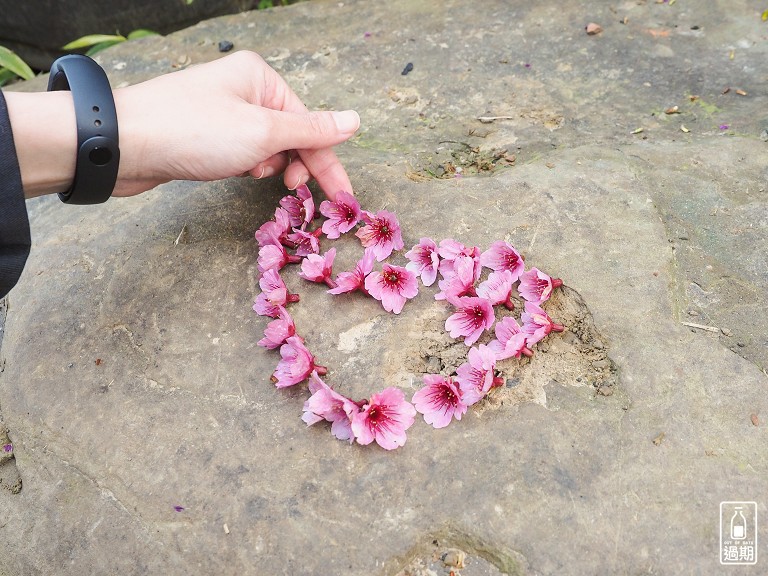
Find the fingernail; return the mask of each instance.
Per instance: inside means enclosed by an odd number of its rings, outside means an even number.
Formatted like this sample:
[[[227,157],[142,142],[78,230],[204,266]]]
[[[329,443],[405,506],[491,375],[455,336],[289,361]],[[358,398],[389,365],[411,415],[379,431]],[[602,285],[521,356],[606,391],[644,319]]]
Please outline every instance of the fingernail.
[[[349,111],[335,112],[332,113],[338,130],[342,133],[354,133],[360,127],[360,118],[357,112],[353,110],[347,110]]]
[[[262,172],[260,178],[266,178],[274,176],[276,172],[274,167],[268,165],[268,166],[263,167]]]
[[[287,189],[292,190],[296,190],[302,183],[303,177],[299,176],[296,181],[296,182],[293,187],[290,187]]]
[[[259,179],[263,178],[265,173],[265,168],[266,167],[262,166],[260,172],[260,174],[255,178]]]

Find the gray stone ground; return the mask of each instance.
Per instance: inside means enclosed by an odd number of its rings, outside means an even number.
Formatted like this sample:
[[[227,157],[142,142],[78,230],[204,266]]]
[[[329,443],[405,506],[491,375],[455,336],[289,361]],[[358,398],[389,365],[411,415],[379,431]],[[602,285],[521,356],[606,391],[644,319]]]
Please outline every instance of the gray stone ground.
[[[768,561],[766,519],[767,331],[768,29],[755,2],[724,0],[705,2],[568,2],[394,0],[387,2],[316,2],[210,20],[180,33],[118,46],[99,57],[116,87],[220,56],[215,45],[224,38],[265,55],[312,108],[358,109],[364,122],[361,134],[339,150],[365,209],[397,211],[409,246],[423,236],[452,237],[481,246],[506,237],[537,265],[567,282],[549,311],[570,330],[547,341],[530,362],[500,366],[510,385],[444,431],[416,422],[403,449],[393,452],[336,442],[322,425],[307,430],[300,419],[304,390],[277,391],[268,381],[276,356],[255,346],[266,323],[249,309],[257,292],[255,228],[270,215],[284,191],[278,182],[172,183],[136,198],[94,207],[63,207],[52,197],[29,203],[35,246],[21,283],[8,297],[0,380],[0,405],[15,457],[0,461],[0,574],[440,574],[450,569],[440,559],[450,547],[467,554],[464,574],[735,574],[719,564],[720,501],[756,500],[760,527],[757,565],[738,572],[764,575]],[[466,351],[440,333],[447,312],[425,291],[396,318],[362,297],[333,298],[289,275],[304,300],[293,308],[298,326],[340,390],[360,397],[391,384],[415,391],[421,372],[433,365],[449,371]],[[354,240],[340,241],[339,271],[356,260]],[[604,32],[589,37],[583,29],[589,21],[601,24]],[[43,89],[43,78],[19,89]]]

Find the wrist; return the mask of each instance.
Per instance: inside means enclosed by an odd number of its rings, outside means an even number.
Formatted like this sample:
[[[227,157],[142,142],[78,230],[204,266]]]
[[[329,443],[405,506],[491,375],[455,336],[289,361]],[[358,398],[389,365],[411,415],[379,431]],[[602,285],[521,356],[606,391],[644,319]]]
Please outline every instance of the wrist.
[[[41,195],[67,191],[74,180],[77,152],[77,126],[73,101],[71,93],[65,91],[36,93],[4,92],[7,103],[9,115],[25,196],[29,198]]]

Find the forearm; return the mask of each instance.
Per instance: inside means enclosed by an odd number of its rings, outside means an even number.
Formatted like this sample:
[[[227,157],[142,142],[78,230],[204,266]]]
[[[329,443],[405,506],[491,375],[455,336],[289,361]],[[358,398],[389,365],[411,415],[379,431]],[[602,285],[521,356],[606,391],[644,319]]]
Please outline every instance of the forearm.
[[[66,91],[36,93],[4,92],[8,109],[24,192],[27,198],[53,193],[66,191],[71,186],[75,172],[77,141],[77,132],[75,114],[71,93]]]

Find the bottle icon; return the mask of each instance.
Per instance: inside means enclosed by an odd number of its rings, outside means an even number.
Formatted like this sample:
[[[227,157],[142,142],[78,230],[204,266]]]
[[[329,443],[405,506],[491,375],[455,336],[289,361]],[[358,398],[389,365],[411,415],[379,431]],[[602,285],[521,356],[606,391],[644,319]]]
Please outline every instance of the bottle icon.
[[[731,519],[731,538],[734,540],[742,540],[746,538],[746,520],[742,512],[742,507],[734,507],[734,514]]]

